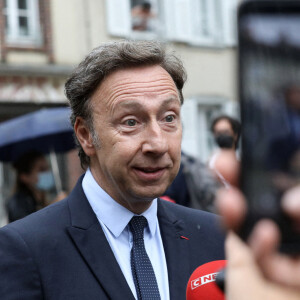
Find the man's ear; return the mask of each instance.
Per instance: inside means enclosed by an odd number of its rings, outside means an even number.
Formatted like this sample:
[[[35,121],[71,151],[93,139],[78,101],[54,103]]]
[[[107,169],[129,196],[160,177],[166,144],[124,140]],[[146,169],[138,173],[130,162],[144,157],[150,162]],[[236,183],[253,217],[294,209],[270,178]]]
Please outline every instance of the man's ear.
[[[92,136],[90,131],[87,125],[86,126],[86,121],[81,117],[77,117],[74,126],[74,130],[78,140],[87,156],[91,156],[95,154],[95,148],[93,142]]]

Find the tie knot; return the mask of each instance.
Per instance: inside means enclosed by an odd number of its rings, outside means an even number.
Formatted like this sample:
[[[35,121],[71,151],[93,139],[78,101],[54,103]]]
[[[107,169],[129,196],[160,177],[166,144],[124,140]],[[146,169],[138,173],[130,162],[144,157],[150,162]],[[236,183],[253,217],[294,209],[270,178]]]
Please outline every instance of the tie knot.
[[[129,223],[130,229],[132,233],[133,237],[134,240],[139,239],[143,239],[144,233],[144,229],[147,225],[148,224],[147,219],[143,216],[133,216]]]

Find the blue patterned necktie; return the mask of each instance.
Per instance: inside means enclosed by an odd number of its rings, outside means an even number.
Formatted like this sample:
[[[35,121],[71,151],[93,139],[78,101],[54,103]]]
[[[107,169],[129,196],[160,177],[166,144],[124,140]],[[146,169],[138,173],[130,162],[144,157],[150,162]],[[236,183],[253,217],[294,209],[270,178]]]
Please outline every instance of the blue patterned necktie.
[[[130,229],[132,233],[133,237],[133,244],[131,252],[131,268],[138,297],[138,300],[154,300],[161,299],[160,296],[156,279],[154,271],[149,258],[146,252],[144,242],[144,229],[148,223],[146,218],[142,216],[134,216],[129,223]]]

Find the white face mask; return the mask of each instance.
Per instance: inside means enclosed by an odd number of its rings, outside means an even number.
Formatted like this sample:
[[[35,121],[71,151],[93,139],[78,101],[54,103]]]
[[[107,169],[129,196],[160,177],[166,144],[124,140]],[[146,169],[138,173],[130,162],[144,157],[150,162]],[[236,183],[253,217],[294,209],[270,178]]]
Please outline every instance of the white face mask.
[[[51,190],[54,186],[54,179],[53,175],[51,171],[43,171],[45,172],[40,172],[38,175],[38,181],[36,185],[37,188],[43,190]]]

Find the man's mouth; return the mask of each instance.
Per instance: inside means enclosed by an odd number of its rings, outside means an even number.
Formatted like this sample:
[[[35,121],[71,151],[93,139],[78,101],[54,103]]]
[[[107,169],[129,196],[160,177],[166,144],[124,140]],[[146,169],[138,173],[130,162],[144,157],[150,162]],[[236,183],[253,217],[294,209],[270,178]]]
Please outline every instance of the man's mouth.
[[[164,167],[154,167],[156,168],[150,167],[136,167],[134,168],[133,168],[135,173],[138,177],[140,179],[144,181],[155,181],[161,178],[167,169]]]
[[[152,168],[148,167],[150,168],[136,168],[136,169],[146,173],[152,173],[157,172],[165,168]]]

